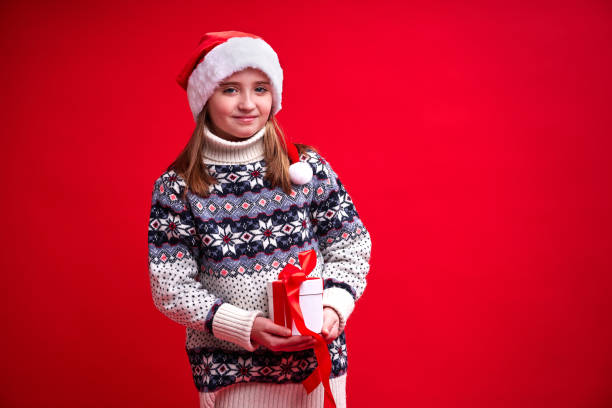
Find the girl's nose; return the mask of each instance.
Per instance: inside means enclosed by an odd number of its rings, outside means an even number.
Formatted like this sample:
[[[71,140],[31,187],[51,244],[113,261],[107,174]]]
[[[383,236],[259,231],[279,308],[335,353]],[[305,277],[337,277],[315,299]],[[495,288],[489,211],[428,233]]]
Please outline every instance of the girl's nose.
[[[242,92],[239,104],[239,109],[244,110],[251,110],[255,108],[255,104],[253,100],[253,96],[248,92]]]

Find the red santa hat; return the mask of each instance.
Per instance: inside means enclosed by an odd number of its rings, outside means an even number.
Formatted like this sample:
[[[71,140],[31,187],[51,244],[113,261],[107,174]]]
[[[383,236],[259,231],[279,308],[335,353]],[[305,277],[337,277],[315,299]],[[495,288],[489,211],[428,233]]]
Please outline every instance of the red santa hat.
[[[281,110],[283,73],[277,54],[261,37],[251,34],[237,31],[207,32],[200,40],[198,45],[177,77],[177,81],[182,88],[186,90],[190,108],[195,120],[210,97],[220,82],[234,73],[249,67],[256,68],[265,73],[270,80],[272,89],[272,116]],[[291,181],[296,184],[306,184],[312,179],[312,170],[308,164],[300,162],[297,148],[287,140],[282,140],[292,164],[289,169]]]

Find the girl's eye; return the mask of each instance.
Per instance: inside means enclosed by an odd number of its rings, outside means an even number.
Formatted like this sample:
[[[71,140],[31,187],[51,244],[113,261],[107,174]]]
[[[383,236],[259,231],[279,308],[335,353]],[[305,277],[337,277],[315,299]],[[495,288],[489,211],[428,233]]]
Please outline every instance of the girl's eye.
[[[264,87],[257,87],[256,90],[256,92],[263,93],[267,91],[268,90]]]
[[[228,94],[234,93],[231,91],[238,91],[234,88],[227,88],[223,90],[223,93]]]

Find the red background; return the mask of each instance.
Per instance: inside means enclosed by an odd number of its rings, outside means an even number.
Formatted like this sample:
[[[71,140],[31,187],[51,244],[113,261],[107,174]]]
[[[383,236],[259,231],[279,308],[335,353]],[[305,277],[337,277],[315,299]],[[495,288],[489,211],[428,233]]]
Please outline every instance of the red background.
[[[184,348],[184,329],[154,309],[148,282],[146,235],[153,182],[187,142],[194,125],[184,92],[174,79],[203,32],[235,29],[259,34],[277,50],[285,73],[283,109],[277,116],[292,140],[316,145],[340,175],[373,237],[370,282],[347,327],[349,353],[348,406],[469,407],[603,407],[612,405],[611,236],[611,136],[612,6],[603,1],[491,2],[291,2],[65,2],[4,2],[0,7],[0,50],[2,54],[2,125],[5,172],[2,182],[3,359],[1,407],[106,407],[110,406],[197,407],[197,397]]]

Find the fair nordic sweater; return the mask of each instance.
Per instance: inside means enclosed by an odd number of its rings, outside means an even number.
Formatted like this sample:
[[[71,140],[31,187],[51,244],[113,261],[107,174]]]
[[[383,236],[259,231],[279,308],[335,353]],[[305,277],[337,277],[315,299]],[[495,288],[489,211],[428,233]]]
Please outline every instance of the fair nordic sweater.
[[[240,142],[225,141],[207,130],[204,160],[208,170],[218,183],[210,186],[210,196],[206,198],[188,192],[185,201],[181,198],[187,184],[172,170],[164,172],[154,183],[148,234],[150,282],[154,304],[165,316],[186,327],[186,349],[195,385],[202,395],[214,393],[230,385],[248,382],[271,383],[300,383],[315,369],[317,363],[312,349],[295,352],[274,352],[251,343],[250,337],[253,320],[260,315],[268,317],[266,282],[275,279],[286,264],[298,262],[298,252],[314,249],[317,254],[317,265],[309,276],[324,278],[323,304],[333,308],[340,318],[340,336],[328,346],[332,362],[332,378],[342,376],[348,370],[344,328],[357,300],[365,290],[371,247],[370,236],[359,217],[351,198],[327,161],[313,150],[299,157],[312,167],[314,175],[311,183],[295,186],[289,196],[279,188],[272,188],[264,178],[266,167],[263,152],[263,128],[249,139]]]

